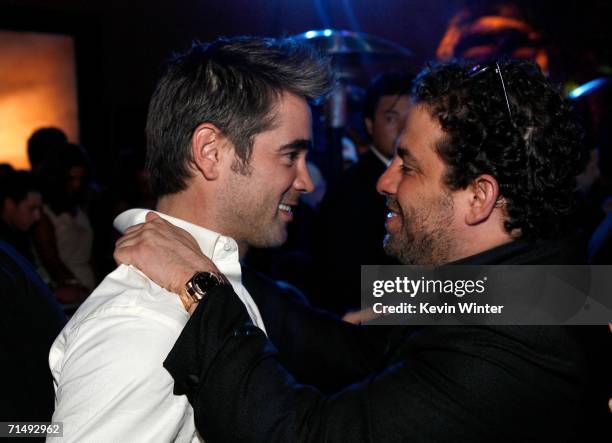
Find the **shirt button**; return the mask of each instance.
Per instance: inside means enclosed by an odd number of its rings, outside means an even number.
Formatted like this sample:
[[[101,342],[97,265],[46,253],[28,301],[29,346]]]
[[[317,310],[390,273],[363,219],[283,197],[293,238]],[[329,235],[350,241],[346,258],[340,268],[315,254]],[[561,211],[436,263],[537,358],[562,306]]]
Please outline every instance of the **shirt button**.
[[[229,242],[226,242],[223,247],[223,249],[227,252],[232,252],[236,249],[234,249],[234,245]]]

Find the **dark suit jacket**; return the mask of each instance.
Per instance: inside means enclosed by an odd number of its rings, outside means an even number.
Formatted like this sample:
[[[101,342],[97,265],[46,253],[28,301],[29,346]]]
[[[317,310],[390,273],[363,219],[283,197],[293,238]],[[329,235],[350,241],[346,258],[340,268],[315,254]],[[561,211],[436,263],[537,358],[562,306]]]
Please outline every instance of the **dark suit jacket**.
[[[165,362],[165,366],[175,379],[175,393],[187,395],[195,411],[196,426],[206,441],[317,442],[555,442],[571,440],[580,429],[585,398],[587,371],[582,343],[573,329],[561,327],[429,327],[416,331],[399,327],[384,336],[371,336],[367,329],[339,322],[298,302],[271,292],[252,294],[262,313],[270,338],[280,349],[280,353],[257,327],[253,326],[242,304],[229,287],[220,287],[211,293],[198,307]],[[328,375],[352,384],[331,395],[324,395],[315,387],[297,383],[284,367],[296,370],[302,363],[314,378]],[[532,245],[515,242],[484,254],[490,262],[519,262],[522,254],[529,263],[537,255],[542,260],[557,248],[544,248],[544,254],[534,253]]]
[[[315,273],[326,281],[326,288],[310,288],[309,293],[312,303],[339,314],[344,314],[348,309],[360,308],[360,265],[388,264],[395,263],[384,253],[383,240],[385,235],[386,197],[376,192],[376,183],[387,167],[370,150],[360,158],[359,162],[344,172],[335,186],[328,191],[321,204],[320,211],[317,221],[317,231],[314,255]]]

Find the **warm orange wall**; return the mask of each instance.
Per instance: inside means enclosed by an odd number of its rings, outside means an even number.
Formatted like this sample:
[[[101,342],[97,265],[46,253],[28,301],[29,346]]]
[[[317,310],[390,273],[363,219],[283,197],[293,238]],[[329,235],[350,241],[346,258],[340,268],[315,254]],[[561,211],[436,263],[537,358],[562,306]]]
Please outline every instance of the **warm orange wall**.
[[[32,132],[39,127],[56,126],[65,131],[70,141],[78,142],[78,119],[74,46],[72,37],[58,35],[7,31],[0,31],[0,163],[7,162],[20,169],[29,167],[26,150],[27,140]]]

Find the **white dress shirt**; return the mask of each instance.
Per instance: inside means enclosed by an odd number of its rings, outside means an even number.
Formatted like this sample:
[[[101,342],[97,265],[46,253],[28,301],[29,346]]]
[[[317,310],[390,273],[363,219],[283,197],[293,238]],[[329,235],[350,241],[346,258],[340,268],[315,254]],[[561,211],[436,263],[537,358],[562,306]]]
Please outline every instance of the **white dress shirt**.
[[[189,318],[178,297],[155,284],[134,267],[122,265],[106,277],[77,311],[54,342],[48,357],[56,391],[54,422],[63,422],[63,442],[197,442],[200,438],[195,429],[193,411],[186,397],[173,395],[174,381],[162,364]],[[201,249],[226,276],[245,305],[255,325],[265,331],[258,308],[242,284],[237,244],[234,240],[193,224],[160,213],[165,219],[189,232],[197,241]],[[115,220],[115,227],[122,232],[130,226],[144,221],[147,210],[133,209],[120,214]]]

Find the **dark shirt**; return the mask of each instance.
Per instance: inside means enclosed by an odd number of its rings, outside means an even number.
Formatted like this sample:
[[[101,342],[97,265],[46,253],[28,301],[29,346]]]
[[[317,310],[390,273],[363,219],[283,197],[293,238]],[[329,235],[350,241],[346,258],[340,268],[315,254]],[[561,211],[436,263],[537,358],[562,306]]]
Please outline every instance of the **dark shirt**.
[[[386,197],[376,191],[377,181],[386,169],[386,165],[370,150],[360,158],[359,162],[348,169],[342,174],[337,184],[327,192],[321,204],[317,225],[316,245],[314,252],[315,274],[327,283],[324,287],[306,288],[313,304],[341,315],[348,310],[360,308],[360,277],[361,265],[392,264],[397,263],[384,253],[383,242],[385,235]]]
[[[29,261],[33,263],[34,261],[34,256],[32,250],[32,246],[29,234],[24,232],[13,229],[7,225],[4,221],[0,219],[0,240],[3,240],[12,246]]]
[[[175,394],[187,394],[195,412],[196,426],[206,441],[317,442],[506,442],[582,441],[588,372],[583,344],[575,329],[564,327],[493,327],[477,326],[408,328],[395,326],[388,334],[369,334],[368,329],[340,322],[321,312],[273,292],[251,293],[262,314],[271,342],[252,324],[244,307],[230,287],[218,287],[199,305],[164,364],[175,380]],[[548,263],[560,258],[560,244],[513,242],[463,261],[467,263]],[[314,386],[300,384],[285,368],[298,372],[301,364],[304,368],[299,378],[327,376],[344,381],[344,388],[327,396]]]
[[[0,241],[0,384],[0,421],[50,421],[53,412],[54,400],[53,382],[48,363],[48,356],[51,345],[65,324],[66,320],[61,307],[29,262],[7,243]]]

